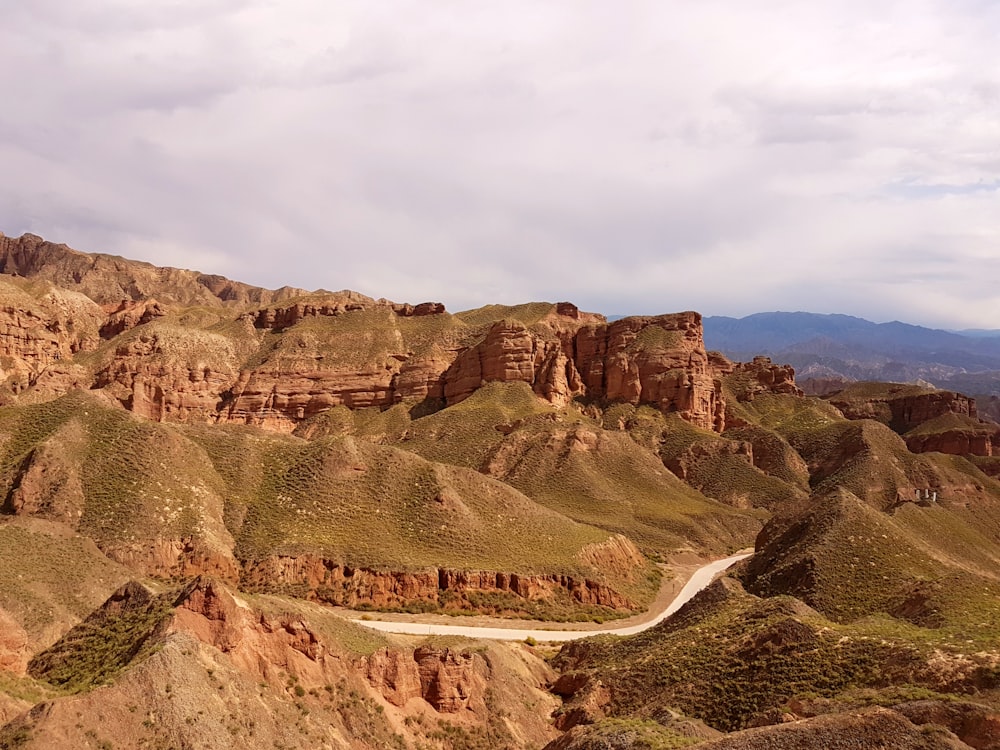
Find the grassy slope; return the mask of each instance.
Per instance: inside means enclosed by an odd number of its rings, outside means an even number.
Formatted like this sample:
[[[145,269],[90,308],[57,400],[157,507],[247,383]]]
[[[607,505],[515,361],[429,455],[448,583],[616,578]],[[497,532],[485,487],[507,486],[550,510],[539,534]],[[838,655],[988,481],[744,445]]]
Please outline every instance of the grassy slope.
[[[86,616],[131,575],[127,569],[107,559],[89,539],[75,534],[62,525],[32,519],[0,517],[0,579],[4,582],[0,590],[0,606],[26,629],[33,646],[48,646],[67,628]]]
[[[79,530],[101,544],[126,543],[160,535],[195,536],[205,531],[205,503],[223,489],[205,455],[196,445],[183,439],[172,427],[139,419],[119,409],[108,406],[90,394],[74,391],[56,400],[40,404],[0,408],[0,434],[3,438],[0,456],[0,486],[6,495],[16,483],[23,468],[32,460],[49,459],[69,475],[78,477],[84,501],[78,523]]]
[[[984,433],[991,434],[996,431],[996,426],[982,423],[977,419],[960,414],[949,412],[924,422],[905,433],[906,436],[930,435],[953,431],[969,431],[975,433]]]
[[[1000,605],[994,595],[1000,575],[1000,486],[963,457],[910,453],[901,438],[881,423],[870,420],[847,421],[824,400],[761,393],[750,402],[735,405],[741,418],[781,436],[807,463],[812,494],[809,499],[780,508],[758,540],[758,554],[752,562],[746,579],[756,593],[799,595],[837,621],[848,622],[883,611],[954,634],[973,632],[973,639],[988,640],[1000,624]],[[942,502],[927,507],[910,502],[915,487],[939,488]]]
[[[138,419],[87,394],[73,393],[50,403],[0,409],[0,433],[6,437],[0,453],[0,478],[7,493],[17,482],[23,467],[46,455],[61,472],[79,479],[79,530],[104,548],[142,544],[156,537],[178,538],[207,536],[223,541],[222,517],[235,538],[238,558],[258,558],[274,554],[312,553],[354,565],[403,570],[437,566],[531,573],[568,573],[604,580],[622,590],[629,586],[578,561],[582,547],[608,539],[609,532],[576,522],[540,506],[509,486],[470,470],[433,463],[405,451],[348,437],[331,437],[312,441],[261,432],[249,428],[169,425]]]
[[[325,369],[346,369],[383,368],[387,364],[398,365],[398,357],[417,358],[432,356],[439,350],[469,345],[478,333],[457,317],[447,313],[424,316],[403,317],[395,314],[390,307],[374,307],[367,310],[353,311],[334,316],[308,317],[287,328],[263,334],[261,348],[243,364],[243,369],[258,368],[272,373],[320,365]]]
[[[939,677],[926,664],[935,654],[965,654],[968,644],[952,640],[945,634],[886,619],[872,619],[848,625],[834,623],[791,597],[756,598],[718,583],[670,621],[639,635],[622,639],[592,639],[565,647],[555,662],[562,670],[593,675],[610,689],[612,716],[652,717],[671,706],[726,732],[744,727],[757,712],[780,706],[794,696],[838,697],[865,687],[881,688],[883,692],[870,695],[870,700],[923,696],[942,685]],[[956,690],[971,690],[974,684],[1000,686],[1000,674],[984,660],[964,686],[955,685]],[[918,687],[886,688],[907,683]]]
[[[798,596],[837,621],[846,622],[881,613],[938,629],[944,634],[988,642],[1000,636],[1000,562],[997,545],[949,511],[938,506],[902,505],[893,515],[879,512],[844,490],[815,498],[797,512],[774,520],[764,531],[757,554],[748,567],[745,578],[752,592],[764,594],[790,593]]]
[[[626,534],[650,554],[658,555],[685,547],[720,552],[745,545],[759,522],[756,516],[716,503],[676,479],[652,452],[644,448],[624,432],[603,429],[601,424],[574,409],[560,410],[539,400],[525,383],[493,384],[483,387],[462,403],[412,422],[399,445],[430,459],[488,471],[543,505],[579,521]]]
[[[539,302],[534,302],[511,306],[495,304],[457,313],[455,317],[470,327],[477,328],[487,327],[497,322],[507,319],[514,319],[528,326],[532,326],[553,312],[556,307],[553,303]]]
[[[232,508],[228,513],[237,535],[239,557],[255,558],[276,553],[291,554],[309,551],[354,564],[407,569],[435,565],[534,572],[575,569],[574,554],[585,544],[606,539],[607,534],[575,523],[537,506],[518,493],[475,472],[433,464],[408,452],[347,437],[328,437],[311,442],[244,429],[187,428],[188,435],[204,446],[225,479]]]
[[[873,399],[888,399],[924,395],[936,392],[938,389],[912,384],[906,384],[866,381],[859,381],[846,384],[844,388],[833,397],[837,400],[846,402],[855,401],[861,402]]]
[[[784,477],[767,472],[752,463],[747,456],[731,451],[734,441],[751,437],[751,443],[758,437],[754,449],[755,456],[759,451],[759,436],[749,436],[730,433],[723,436],[698,430],[701,434],[687,445],[682,453],[671,455],[668,451],[676,435],[661,448],[661,454],[668,463],[671,458],[685,460],[685,452],[699,452],[703,454],[689,463],[686,480],[706,495],[737,506],[763,508],[770,510],[801,499],[806,493],[799,483],[787,481]],[[693,428],[687,425],[682,427],[678,424],[674,429],[692,432]]]
[[[177,592],[167,592],[157,595],[150,595],[147,601],[112,614],[102,609],[97,610],[63,636],[55,645],[33,657],[28,667],[29,674],[37,679],[44,680],[60,689],[75,692],[104,684],[110,684],[121,671],[135,661],[149,654],[153,633],[162,626],[170,616]]]
[[[74,357],[74,362],[96,372],[113,365],[117,356],[141,356],[145,367],[161,367],[167,370],[175,370],[183,377],[188,370],[198,371],[209,370],[229,376],[235,373],[240,363],[251,357],[258,348],[261,336],[248,321],[239,319],[232,312],[213,308],[184,308],[155,319],[101,343],[94,351],[80,353]]]

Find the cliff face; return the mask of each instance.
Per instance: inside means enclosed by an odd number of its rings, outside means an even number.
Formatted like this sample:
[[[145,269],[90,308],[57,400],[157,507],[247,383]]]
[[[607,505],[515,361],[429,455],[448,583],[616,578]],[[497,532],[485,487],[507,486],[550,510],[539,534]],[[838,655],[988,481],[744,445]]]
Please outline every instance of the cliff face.
[[[18,702],[11,706],[20,716],[0,714],[11,726],[0,726],[0,744],[39,750],[68,747],[207,747],[232,749],[265,747],[357,749],[442,746],[439,740],[446,732],[488,747],[540,747],[557,734],[546,718],[557,703],[543,688],[554,675],[544,661],[522,645],[478,643],[475,648],[437,645],[400,646],[306,605],[289,609],[274,601],[262,610],[219,582],[203,578],[158,596],[135,582],[123,586],[81,625],[34,660],[28,670],[71,688],[37,704]],[[468,742],[443,743],[444,747],[470,747]]]
[[[800,396],[804,395],[803,391],[796,385],[794,368],[789,365],[775,364],[767,356],[757,356],[749,363],[735,363],[732,367],[732,372],[741,386],[740,400],[752,401],[755,395],[762,393],[769,393],[786,394]]]
[[[491,571],[438,568],[412,572],[381,571],[344,565],[312,555],[273,557],[245,564],[240,581],[242,587],[248,590],[280,591],[288,589],[302,592],[308,598],[337,606],[356,607],[362,605],[383,608],[405,606],[418,601],[441,607],[446,601],[451,608],[472,609],[468,595],[479,593],[508,593],[527,601],[549,600],[558,595],[567,595],[579,604],[600,606],[621,610],[631,610],[636,606],[627,598],[610,587],[588,579],[559,574],[531,575]]]
[[[987,457],[994,456],[997,449],[1000,445],[1000,429],[987,429],[981,430],[955,429],[934,434],[906,436],[906,442],[907,448],[914,453],[936,452],[954,455],[965,456],[969,455]]]
[[[914,453],[936,452],[954,455],[993,456],[996,446],[1000,445],[1000,428],[994,423],[979,419],[976,400],[957,392],[902,385],[860,383],[851,385],[827,399],[849,419],[876,419],[903,436],[908,450]]]
[[[402,707],[415,698],[422,698],[440,713],[457,713],[467,708],[474,693],[481,691],[485,682],[481,660],[472,653],[422,646],[411,652],[389,649],[382,649],[363,659],[361,665],[369,682],[390,704]]]
[[[720,431],[724,426],[724,403],[718,378],[704,350],[698,313],[678,314],[581,325],[568,317],[560,328],[532,326],[508,318],[495,323],[477,338],[474,330],[466,335],[475,342],[465,346],[446,340],[418,354],[411,353],[401,335],[396,346],[367,361],[346,363],[320,355],[309,355],[310,342],[302,342],[300,356],[292,361],[275,357],[256,367],[233,371],[189,368],[181,373],[151,369],[144,357],[156,351],[133,344],[118,350],[115,362],[97,377],[96,388],[118,381],[133,393],[124,400],[127,407],[154,419],[202,420],[213,417],[218,420],[247,423],[290,432],[299,422],[336,405],[350,408],[383,407],[406,401],[430,401],[449,406],[460,402],[489,382],[526,382],[541,397],[560,406],[575,398],[652,405],[664,412],[675,412],[700,427]],[[390,333],[396,331],[400,305],[376,304],[366,312]],[[283,321],[289,324],[268,330],[284,330],[295,325],[296,317],[270,310],[253,313],[256,322]],[[439,306],[430,304],[412,315],[444,316]],[[332,308],[317,315],[345,315],[356,311]]]
[[[949,391],[910,392],[915,389],[897,386],[898,392],[893,392],[891,384],[879,393],[874,393],[866,398],[856,396],[848,389],[827,399],[849,419],[874,419],[885,423],[897,432],[903,433],[935,418],[950,414],[957,414],[977,419],[975,400],[962,394]]]
[[[602,316],[583,312],[568,302],[545,306],[527,322],[501,312],[470,319],[449,315],[440,303],[400,304],[348,292],[308,294],[289,288],[271,291],[189,271],[157,267],[112,256],[84,254],[29,234],[13,239],[0,235],[0,272],[11,275],[6,305],[0,305],[0,354],[13,364],[6,369],[9,401],[31,386],[44,399],[76,387],[105,390],[130,411],[158,421],[247,423],[288,432],[304,420],[334,406],[383,408],[401,402],[426,402],[434,408],[457,404],[487,382],[527,382],[541,398],[562,406],[575,398],[651,405],[665,412],[675,412],[699,427],[722,431],[725,411],[719,378],[719,361],[711,360],[704,349],[700,314],[691,312],[606,322]],[[37,291],[38,282],[58,285],[42,296]],[[96,352],[84,363],[75,354]],[[205,309],[219,310],[207,321]]]
[[[724,424],[724,407],[720,383],[704,348],[700,314],[691,312],[651,317],[632,317],[609,323],[589,322],[577,327],[570,322],[579,320],[576,308],[564,302],[558,315],[566,318],[566,326],[541,331],[533,330],[518,321],[506,320],[494,324],[480,343],[460,353],[453,364],[444,374],[444,394],[448,405],[460,402],[485,382],[526,381],[541,396],[555,403],[564,403],[578,396],[590,399],[654,405],[664,412],[676,412],[698,426],[721,431]]]

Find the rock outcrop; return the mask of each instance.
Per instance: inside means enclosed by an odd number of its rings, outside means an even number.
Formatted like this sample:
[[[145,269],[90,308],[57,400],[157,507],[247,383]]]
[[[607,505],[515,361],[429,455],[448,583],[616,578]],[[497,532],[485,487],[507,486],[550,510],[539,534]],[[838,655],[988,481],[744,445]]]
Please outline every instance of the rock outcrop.
[[[440,713],[456,713],[468,707],[470,699],[484,681],[476,676],[476,661],[482,658],[473,653],[422,645],[411,652],[392,649],[382,649],[363,659],[361,664],[369,682],[391,704],[402,707],[415,698],[422,698]]]
[[[576,363],[587,396],[604,400],[653,405],[665,412],[677,412],[684,418],[697,426],[718,431],[724,429],[725,404],[721,392],[721,382],[711,366],[703,341],[701,316],[693,311],[669,315],[627,318],[605,325],[593,325],[583,328],[576,336]]]
[[[962,701],[919,700],[894,706],[893,709],[917,725],[945,726],[962,741],[977,750],[1000,750],[1000,713],[983,705]]]
[[[593,400],[653,405],[664,412],[676,412],[698,426],[721,431],[724,425],[724,404],[719,381],[705,351],[699,313],[688,312],[651,317],[631,317],[610,323],[591,322],[575,329],[570,325],[557,331],[549,338],[513,319],[495,323],[480,343],[460,354],[445,375],[444,394],[448,405],[460,402],[486,382],[528,382],[538,394],[557,404],[575,397]],[[578,313],[563,305],[563,314],[576,322]]]
[[[881,421],[902,434],[924,423],[947,414],[957,414],[976,419],[977,415],[975,400],[962,394],[950,391],[936,391],[905,386],[858,384],[845,389],[827,399],[849,419],[873,419]],[[866,396],[856,391],[866,385],[873,386],[873,392]]]
[[[0,383],[4,382],[13,395],[50,378],[50,370],[65,369],[75,354],[94,350],[100,342],[99,327],[104,317],[100,307],[84,296],[53,287],[40,294],[30,293],[12,280],[0,282]]]
[[[895,384],[855,383],[826,399],[850,419],[873,419],[881,422],[903,436],[908,450],[914,453],[938,452],[954,455],[993,456],[995,447],[1000,444],[1000,426],[979,418],[975,399],[956,392],[930,389],[918,386]]]
[[[7,671],[16,674],[23,674],[27,666],[30,645],[29,638],[25,630],[11,617],[4,610],[0,609],[0,672]]]
[[[513,316],[471,325],[451,319],[440,303],[400,304],[347,291],[307,293],[292,289],[270,291],[195,272],[153,266],[106,255],[87,255],[29,234],[16,239],[0,236],[0,272],[58,284],[89,304],[87,324],[21,305],[0,309],[0,351],[24,365],[10,382],[15,393],[39,383],[39,373],[49,365],[57,369],[36,388],[59,394],[74,386],[109,390],[129,410],[155,420],[246,423],[288,432],[304,420],[334,406],[383,408],[406,400],[455,405],[489,382],[527,382],[540,397],[560,406],[574,399],[651,405],[665,412],[675,412],[699,427],[721,431],[725,425],[725,408],[719,378],[733,366],[720,356],[710,357],[704,349],[701,316],[693,312],[621,319],[612,323],[563,301],[524,322]],[[230,333],[190,332],[198,339],[186,354],[170,344],[171,331],[151,324],[187,307],[234,308]],[[324,354],[322,337],[294,333],[309,319],[342,318],[365,315],[348,348],[372,352],[363,362]],[[459,330],[430,341],[424,332],[416,349],[395,321],[440,317]],[[92,374],[63,365],[78,351],[94,349],[103,338],[118,343]],[[774,366],[760,376],[773,391],[784,376],[792,390],[791,373]],[[274,349],[275,336],[295,336],[290,346]]]
[[[914,453],[937,452],[954,455],[993,456],[1000,446],[1000,426],[985,423],[975,426],[942,430],[938,432],[906,435],[905,439],[908,449]]]
[[[117,306],[106,305],[109,312],[107,319],[100,328],[100,335],[102,339],[110,339],[126,331],[166,315],[165,309],[154,299],[136,301],[130,300],[124,300]]]
[[[294,591],[297,595],[338,606],[354,607],[367,606],[379,608],[400,607],[422,602],[437,606],[447,603],[450,608],[471,608],[468,595],[478,593],[507,593],[528,601],[547,600],[559,595],[567,595],[580,604],[606,607],[619,610],[632,610],[636,605],[625,596],[600,582],[564,574],[529,575],[492,571],[434,568],[418,571],[384,571],[354,567],[309,554],[296,556],[273,556],[261,560],[244,562],[240,582],[242,588],[254,591]]]
[[[794,368],[789,365],[774,364],[768,356],[756,356],[750,363],[735,363],[732,373],[741,386],[741,400],[752,401],[757,394],[766,392],[802,396],[804,392],[796,385]]]

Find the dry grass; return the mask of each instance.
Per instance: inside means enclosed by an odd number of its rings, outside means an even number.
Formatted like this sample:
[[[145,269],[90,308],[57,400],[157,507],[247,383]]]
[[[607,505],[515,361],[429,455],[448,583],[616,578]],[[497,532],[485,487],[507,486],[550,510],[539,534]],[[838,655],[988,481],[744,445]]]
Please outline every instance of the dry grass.
[[[7,518],[0,520],[0,579],[4,582],[0,590],[0,607],[13,616],[26,630],[33,644],[47,647],[66,629],[87,615],[131,575],[130,571],[106,558],[89,539],[73,534],[61,526],[28,519]]]
[[[458,313],[454,316],[470,327],[486,327],[506,319],[512,319],[530,327],[554,311],[556,307],[554,304],[545,302],[533,302],[513,306],[499,305],[490,305]]]

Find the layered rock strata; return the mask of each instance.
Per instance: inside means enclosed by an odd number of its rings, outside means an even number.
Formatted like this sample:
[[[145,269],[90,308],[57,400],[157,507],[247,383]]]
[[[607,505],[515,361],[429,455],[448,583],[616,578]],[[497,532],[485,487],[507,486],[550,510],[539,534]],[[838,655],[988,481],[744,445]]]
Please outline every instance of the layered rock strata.
[[[987,423],[982,423],[978,425],[926,434],[905,435],[907,449],[914,453],[937,452],[954,455],[970,455],[988,457],[994,455],[1000,445],[1000,426]]]
[[[422,602],[438,606],[447,603],[450,608],[472,608],[468,596],[478,593],[507,593],[529,601],[549,600],[558,595],[567,595],[580,604],[627,610],[635,609],[634,603],[610,587],[589,579],[561,574],[530,575],[491,571],[476,571],[434,568],[411,572],[385,571],[345,565],[313,555],[277,556],[244,563],[240,584],[246,590],[279,591],[288,590],[306,598],[346,607],[370,606],[378,608],[400,607]]]
[[[422,698],[440,713],[456,713],[468,707],[469,701],[477,689],[476,668],[478,659],[475,654],[451,649],[422,646],[410,652],[384,648],[361,660],[362,668],[370,684],[391,704],[402,707],[414,698]]]
[[[874,419],[885,423],[898,433],[903,433],[935,418],[950,414],[956,414],[976,419],[978,416],[974,399],[959,393],[948,391],[933,391],[919,394],[906,394],[896,395],[890,393],[865,399],[853,398],[848,399],[832,395],[828,400],[835,406],[849,419]]]
[[[59,394],[72,387],[105,389],[129,409],[153,420],[248,423],[288,432],[304,420],[334,406],[384,408],[401,402],[424,401],[441,406],[457,404],[489,382],[526,382],[541,397],[560,406],[574,399],[652,406],[664,412],[675,412],[699,427],[720,431],[725,427],[725,406],[719,378],[733,366],[722,358],[709,356],[704,347],[700,314],[691,312],[608,321],[562,301],[528,323],[511,317],[467,323],[466,318],[449,316],[440,303],[400,304],[347,291],[307,293],[296,289],[264,290],[219,277],[139,263],[112,256],[85,254],[31,235],[11,239],[0,235],[0,273],[59,284],[88,304],[86,327],[73,318],[16,305],[0,312],[0,351],[34,375],[9,381],[14,391],[34,385],[39,392]],[[234,310],[227,327],[190,333],[198,340],[186,348],[162,321],[190,306]],[[324,354],[323,327],[299,331],[309,319],[350,317],[350,348],[373,353],[364,361]],[[94,350],[104,338],[115,345],[94,370],[66,365],[76,352]],[[775,391],[782,381],[792,390],[791,371],[772,366],[761,371],[762,386]],[[398,320],[441,319],[416,334],[421,341],[418,351],[402,332]],[[52,364],[55,371],[45,378],[37,374]],[[275,350],[275,342],[286,335],[289,343]]]

